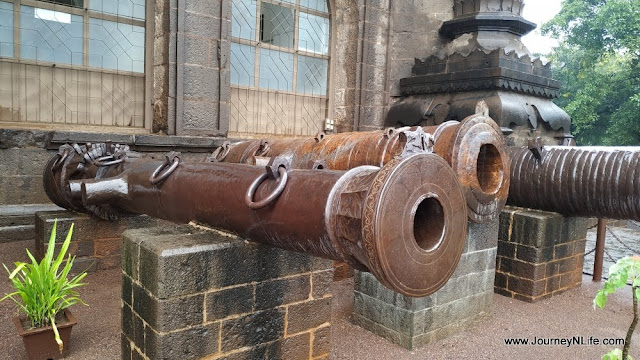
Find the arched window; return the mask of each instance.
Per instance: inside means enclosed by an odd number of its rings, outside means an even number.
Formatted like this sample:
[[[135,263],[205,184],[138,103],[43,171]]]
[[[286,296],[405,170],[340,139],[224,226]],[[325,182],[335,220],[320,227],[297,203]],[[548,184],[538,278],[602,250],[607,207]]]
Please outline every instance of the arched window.
[[[281,1],[257,0],[233,0],[230,71],[231,76],[230,136],[248,136],[260,134],[311,135],[322,131],[327,113],[330,45],[330,16],[327,0],[285,0]]]

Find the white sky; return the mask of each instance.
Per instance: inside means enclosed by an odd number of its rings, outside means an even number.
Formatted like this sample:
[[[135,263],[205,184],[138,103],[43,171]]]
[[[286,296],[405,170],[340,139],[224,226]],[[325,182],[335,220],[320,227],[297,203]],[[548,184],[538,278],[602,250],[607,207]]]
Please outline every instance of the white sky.
[[[544,37],[541,34],[540,28],[543,23],[552,19],[561,9],[561,0],[527,0],[525,4],[523,16],[524,18],[537,24],[539,27],[521,39],[532,53],[548,54],[551,50],[553,46],[557,46],[557,42],[555,39]]]

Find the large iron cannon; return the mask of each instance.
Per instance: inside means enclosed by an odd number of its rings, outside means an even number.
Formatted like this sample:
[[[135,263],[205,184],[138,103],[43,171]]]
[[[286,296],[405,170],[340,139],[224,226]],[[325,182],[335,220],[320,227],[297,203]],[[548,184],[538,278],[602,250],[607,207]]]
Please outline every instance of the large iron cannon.
[[[557,212],[567,215],[616,219],[630,219],[640,221],[640,147],[582,147],[560,146],[544,146],[532,141],[530,147],[514,147],[508,149],[511,160],[511,182],[508,203],[512,205]]]
[[[467,217],[464,199],[458,180],[447,163],[436,155],[423,153],[391,159],[383,167],[359,166],[348,171],[292,169],[286,158],[274,157],[267,167],[227,163],[189,163],[180,161],[179,155],[174,153],[162,160],[156,160],[110,144],[100,144],[91,146],[64,145],[45,167],[44,184],[48,195],[57,204],[67,208],[91,213],[104,218],[113,218],[124,213],[140,213],[180,223],[193,221],[234,233],[246,239],[286,249],[346,262],[359,269],[372,272],[383,284],[400,293],[410,296],[426,296],[440,288],[454,272],[462,252],[466,234]]]
[[[497,219],[506,202],[509,185],[509,158],[506,152],[506,146],[499,127],[488,115],[486,105],[482,102],[478,104],[477,113],[460,121],[448,121],[438,126],[391,129],[375,131],[342,133],[328,135],[320,134],[313,138],[274,139],[252,140],[229,144],[217,149],[211,157],[212,161],[257,164],[261,158],[285,155],[291,158],[292,166],[299,169],[308,169],[324,167],[334,170],[345,170],[364,165],[382,166],[396,157],[429,148],[444,159],[451,166],[462,186],[467,204],[469,218],[476,222],[485,222]]]

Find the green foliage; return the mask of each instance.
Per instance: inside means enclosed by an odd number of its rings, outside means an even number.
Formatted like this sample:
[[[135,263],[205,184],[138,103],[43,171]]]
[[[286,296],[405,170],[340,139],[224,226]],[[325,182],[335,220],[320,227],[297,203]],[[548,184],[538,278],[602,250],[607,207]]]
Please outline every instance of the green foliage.
[[[604,284],[603,288],[597,292],[593,302],[594,309],[597,308],[603,309],[607,302],[608,296],[614,293],[619,289],[626,287],[628,282],[632,283],[631,287],[633,298],[633,303],[634,319],[628,330],[623,350],[615,349],[606,354],[601,358],[604,360],[633,360],[628,354],[632,335],[638,320],[638,314],[637,303],[640,296],[640,257],[626,257],[621,259],[609,268],[609,277]]]
[[[615,293],[617,289],[620,289],[625,287],[630,280],[632,283],[632,287],[636,293],[636,295],[640,295],[640,267],[640,260],[629,257],[625,257],[620,260],[609,268],[609,277],[604,284],[603,289],[599,290],[593,302],[594,308],[598,307],[603,310],[609,295]]]
[[[617,348],[608,353],[604,355],[603,354],[602,360],[622,360],[622,350]],[[630,356],[626,356],[628,360],[632,360],[634,359]]]
[[[560,98],[555,102],[571,116],[578,143],[585,145],[640,145],[640,122],[637,117],[640,112],[640,41],[640,0],[563,0],[561,13],[542,27],[543,32],[560,39],[560,44],[549,57],[552,62],[554,77],[563,83]]]
[[[54,259],[57,220],[53,227],[45,257],[38,263],[32,254],[26,250],[31,263],[15,262],[15,268],[12,272],[3,264],[8,273],[15,291],[4,296],[0,301],[11,299],[24,311],[31,323],[31,327],[42,327],[51,325],[54,331],[56,341],[62,352],[63,346],[55,321],[56,314],[72,305],[79,303],[86,305],[79,297],[75,289],[85,284],[80,282],[86,275],[85,271],[68,280],[68,276],[75,258],[69,255],[65,260],[65,256],[70,244],[73,228],[73,224],[71,227],[57,257]]]

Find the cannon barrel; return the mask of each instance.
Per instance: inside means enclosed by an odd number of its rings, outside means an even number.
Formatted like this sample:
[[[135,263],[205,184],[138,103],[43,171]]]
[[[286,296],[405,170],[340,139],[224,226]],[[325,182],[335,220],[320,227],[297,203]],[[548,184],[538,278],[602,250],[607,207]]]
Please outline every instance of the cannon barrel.
[[[551,146],[547,147],[516,147],[507,149],[511,160],[511,182],[508,203],[517,206],[552,211],[567,215],[616,219],[628,219],[640,221],[640,147],[586,147]]]
[[[260,157],[290,156],[293,168],[306,169],[325,167],[334,170],[345,170],[364,165],[382,166],[397,156],[423,150],[433,144],[433,151],[444,159],[452,168],[463,188],[468,209],[469,219],[476,222],[485,222],[497,219],[506,202],[509,188],[509,158],[506,152],[506,146],[499,127],[488,115],[481,106],[476,114],[468,117],[461,121],[449,121],[438,126],[392,129],[364,132],[341,133],[328,135],[320,134],[313,138],[251,140],[227,145],[212,154],[212,160],[226,162],[255,164]]]
[[[281,158],[273,159],[269,167],[224,163],[183,163],[175,153],[163,161],[144,157],[138,158],[124,156],[96,169],[91,161],[83,161],[84,156],[68,147],[49,161],[45,169],[45,187],[54,202],[99,215],[112,217],[122,212],[144,214],[180,223],[193,221],[236,234],[246,239],[290,250],[347,262],[359,269],[372,272],[383,284],[400,293],[410,296],[426,296],[440,288],[454,272],[462,252],[466,235],[466,215],[462,192],[455,176],[446,162],[434,154],[417,154],[389,161],[384,167],[360,166],[348,171],[286,169],[289,165]]]

